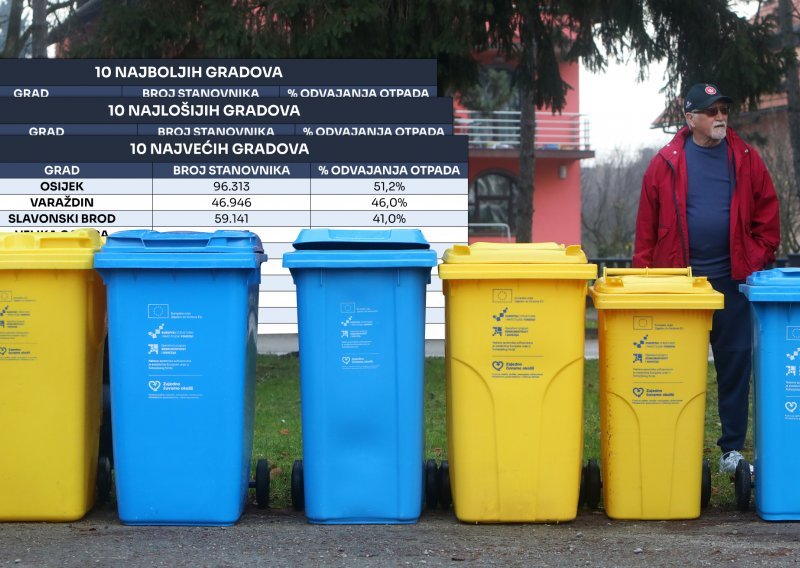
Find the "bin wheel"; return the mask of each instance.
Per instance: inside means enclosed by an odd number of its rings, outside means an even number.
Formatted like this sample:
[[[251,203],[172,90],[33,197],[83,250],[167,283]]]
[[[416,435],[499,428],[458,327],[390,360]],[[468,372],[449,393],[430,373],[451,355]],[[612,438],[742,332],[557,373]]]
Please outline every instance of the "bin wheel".
[[[596,459],[590,459],[585,467],[586,474],[585,477],[585,488],[584,493],[587,506],[591,509],[598,509],[601,499],[601,491],[602,485],[600,468]]]
[[[746,460],[740,459],[735,470],[734,479],[735,503],[738,510],[745,511],[749,510],[751,492],[752,486],[752,482],[749,463]]]
[[[438,468],[435,460],[429,459],[424,464],[425,497],[427,509],[436,509],[439,500],[438,481]]]
[[[269,462],[265,459],[259,459],[257,462],[255,474],[255,479],[256,501],[258,508],[263,509],[267,508],[269,504],[270,486],[270,467]]]
[[[709,461],[707,459],[703,459],[702,464],[701,496],[701,508],[706,508],[710,502],[711,494],[711,473]]]
[[[451,489],[449,469],[449,464],[447,460],[443,460],[440,465],[438,471],[438,494],[440,507],[446,510],[450,508],[453,502]]]
[[[112,483],[111,470],[111,464],[109,459],[106,455],[101,455],[98,460],[98,464],[96,478],[97,502],[100,503],[106,503],[109,501]]]
[[[303,460],[296,460],[293,465],[291,481],[291,497],[294,510],[299,511],[304,510],[304,483]]]

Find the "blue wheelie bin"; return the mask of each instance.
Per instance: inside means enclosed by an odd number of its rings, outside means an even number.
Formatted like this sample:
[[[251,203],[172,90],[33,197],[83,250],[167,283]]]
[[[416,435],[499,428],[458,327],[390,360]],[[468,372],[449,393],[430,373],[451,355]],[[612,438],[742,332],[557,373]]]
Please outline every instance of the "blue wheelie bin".
[[[246,231],[186,232],[176,233],[135,230],[112,234],[95,258],[95,267],[107,283],[112,417],[118,511],[122,523],[137,525],[229,525],[239,520],[247,498],[253,430],[258,294],[261,263],[267,259],[257,235]]]
[[[357,523],[416,523],[422,508],[424,334],[426,286],[438,258],[418,229],[361,231],[312,229],[302,231],[294,244],[295,251],[283,255],[283,266],[290,268],[297,290],[302,410],[303,460],[294,463],[292,493],[296,509],[304,506],[309,522],[332,524]]]
[[[777,268],[753,273],[739,289],[750,300],[753,325],[754,412],[754,466],[756,511],[763,520],[800,520],[800,486],[795,475],[800,469],[800,268]],[[749,504],[750,467],[741,463],[736,476],[736,502],[743,510]]]

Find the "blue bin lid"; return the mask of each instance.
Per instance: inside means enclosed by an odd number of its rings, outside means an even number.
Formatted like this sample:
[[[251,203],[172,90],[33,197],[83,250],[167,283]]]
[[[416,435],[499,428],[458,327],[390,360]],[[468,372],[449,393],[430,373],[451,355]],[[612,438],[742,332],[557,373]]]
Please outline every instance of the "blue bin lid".
[[[98,269],[129,268],[257,268],[268,258],[263,252],[263,246],[258,236],[250,231],[220,230],[213,232],[163,232],[147,230],[130,230],[115,233],[108,236],[105,244],[95,256],[94,267]]]
[[[747,278],[746,283],[739,286],[739,290],[752,302],[762,302],[766,301],[779,302],[793,302],[800,301],[800,268],[777,268],[769,270],[759,271],[752,274]]]
[[[324,229],[303,229],[293,244],[295,251],[283,255],[283,266],[287,268],[355,268],[406,267],[434,267],[437,262],[437,256],[419,229],[355,230]]]

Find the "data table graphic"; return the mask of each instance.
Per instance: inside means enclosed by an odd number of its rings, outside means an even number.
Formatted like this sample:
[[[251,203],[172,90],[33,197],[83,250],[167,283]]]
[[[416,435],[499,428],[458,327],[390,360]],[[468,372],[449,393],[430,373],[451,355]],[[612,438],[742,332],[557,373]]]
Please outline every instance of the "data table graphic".
[[[354,72],[349,61],[181,61],[187,69],[200,69],[201,77],[174,78],[177,62],[62,61],[40,60],[12,64],[0,60],[0,97],[7,97],[0,110],[0,231],[59,231],[92,226],[105,234],[128,229],[211,231],[218,229],[249,229],[260,235],[270,260],[264,264],[259,306],[259,333],[296,333],[295,287],[280,261],[301,229],[322,227],[359,229],[420,228],[440,256],[447,247],[467,241],[467,140],[452,134],[452,100],[435,96],[435,68],[426,60],[408,62],[365,60],[369,71]],[[426,337],[443,338],[443,297],[436,273],[428,292]],[[387,96],[306,98],[313,88],[324,92],[369,90],[427,89],[428,96],[391,98]],[[248,66],[266,69],[284,65],[286,77],[235,78],[218,70]],[[164,115],[152,109],[180,108],[221,108],[216,116]],[[118,76],[117,67],[147,69],[153,64],[155,77]],[[279,110],[225,115],[224,107]],[[339,76],[319,71],[330,64],[340,70]],[[234,89],[236,97],[208,94]],[[40,67],[35,79],[27,62]],[[195,99],[180,91],[204,93]],[[393,72],[393,63],[408,72]],[[292,74],[296,64],[305,72]],[[213,80],[206,75],[213,68]]]

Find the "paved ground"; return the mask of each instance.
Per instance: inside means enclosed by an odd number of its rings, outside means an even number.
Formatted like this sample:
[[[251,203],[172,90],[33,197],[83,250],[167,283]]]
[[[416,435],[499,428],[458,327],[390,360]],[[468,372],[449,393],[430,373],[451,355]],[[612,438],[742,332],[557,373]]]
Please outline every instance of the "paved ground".
[[[712,509],[695,521],[634,522],[611,521],[601,512],[582,511],[575,521],[559,525],[466,525],[444,512],[425,513],[418,524],[405,526],[310,526],[301,514],[290,511],[261,511],[250,507],[239,524],[228,528],[152,527],[129,527],[119,524],[113,507],[91,512],[83,521],[65,524],[0,524],[0,566],[28,567],[179,566],[505,566],[788,566],[800,563],[800,524],[762,522],[754,514]]]

